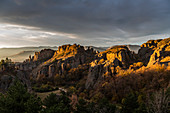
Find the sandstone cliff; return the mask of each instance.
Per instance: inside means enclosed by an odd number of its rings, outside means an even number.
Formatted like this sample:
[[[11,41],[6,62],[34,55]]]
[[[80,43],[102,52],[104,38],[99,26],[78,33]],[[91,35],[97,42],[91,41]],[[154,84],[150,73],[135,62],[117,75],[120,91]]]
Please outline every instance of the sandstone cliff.
[[[118,68],[120,67],[124,69],[128,68],[130,64],[131,64],[136,61],[135,53],[131,52],[126,46],[115,46],[108,49],[107,50],[96,55],[96,59],[92,62],[91,61],[91,66],[89,70],[88,77],[86,83],[86,87],[87,89],[96,87],[105,77],[110,76],[115,76],[115,75],[117,72],[117,66]]]
[[[53,56],[54,54],[54,50],[48,49],[43,49],[45,50],[41,50],[40,52],[35,52],[35,54],[32,59],[34,61],[43,61],[47,60]]]
[[[141,45],[141,49],[140,49],[138,54],[140,61],[142,61],[145,65],[146,66],[151,67],[152,65],[159,64],[163,64],[168,65],[170,52],[169,53],[170,49],[169,50],[170,45],[169,47],[170,42],[170,38],[166,38],[168,39],[151,40],[150,40],[145,43]]]
[[[151,55],[152,55],[158,44],[162,39],[158,39],[160,40],[150,40],[143,44],[142,44],[140,49],[139,50],[138,55],[141,61],[142,61],[146,66],[149,61]]]
[[[149,67],[153,66],[151,65],[160,64],[169,65],[170,59],[170,38],[165,39],[158,42],[160,43],[157,43],[157,45],[154,50],[154,51],[149,60],[149,62],[147,66]]]
[[[33,57],[29,56],[29,59],[27,59],[22,63],[16,63],[16,69],[25,71],[29,71],[32,70],[41,64],[45,61],[49,59],[53,56],[55,51],[50,49],[44,49],[39,52],[35,52],[34,56]]]
[[[97,53],[91,48],[89,48],[85,50],[86,49],[82,46],[74,44],[75,45],[64,45],[59,47],[57,51],[55,51],[54,56],[49,59],[43,63],[38,66],[37,68],[33,69],[32,73],[32,77],[35,79],[38,79],[44,77],[42,76],[49,77],[49,78],[55,76],[57,74],[61,76],[66,76],[68,74],[69,70],[73,68],[77,68],[79,65],[88,64],[94,59],[94,55]]]

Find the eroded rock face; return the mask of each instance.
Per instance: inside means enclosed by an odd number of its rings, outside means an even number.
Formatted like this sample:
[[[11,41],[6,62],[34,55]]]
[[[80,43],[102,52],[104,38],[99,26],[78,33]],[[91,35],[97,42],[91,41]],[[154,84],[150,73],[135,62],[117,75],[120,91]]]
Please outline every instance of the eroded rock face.
[[[88,77],[86,83],[86,87],[87,89],[91,88],[95,88],[105,77],[110,76],[114,76],[116,73],[116,67],[128,68],[131,63],[135,62],[136,59],[134,53],[129,50],[126,46],[115,46],[111,48],[110,48],[107,50],[98,54],[96,58],[92,63],[91,61],[91,66],[89,70]]]
[[[16,63],[15,65],[16,69],[26,71],[30,71],[37,67],[38,66],[45,61],[49,59],[53,56],[55,51],[50,49],[45,49],[43,50],[39,51],[41,52],[35,52],[35,54],[32,58],[30,55],[28,60],[27,58],[23,63]]]
[[[69,70],[73,68],[77,68],[80,65],[82,65],[86,63],[90,63],[93,60],[96,53],[92,48],[89,48],[85,50],[83,46],[78,45],[74,44],[75,45],[66,45],[60,46],[58,50],[54,53],[53,57],[49,59],[44,63],[40,65],[32,71],[32,77],[36,79],[43,75],[47,77],[52,77],[57,74],[59,74],[61,76],[65,76],[67,75]]]
[[[54,55],[54,50],[48,49],[43,49],[45,50],[41,50],[40,52],[35,52],[35,54],[33,58],[33,61],[38,61],[42,60],[42,61],[46,60],[50,58]]]
[[[0,89],[6,90],[10,85],[16,76],[17,77],[24,82],[23,83],[27,85],[31,90],[31,84],[29,79],[32,78],[36,81],[42,78],[49,79],[53,78],[56,74],[64,78],[65,77],[74,75],[75,71],[80,69],[81,71],[76,73],[76,78],[79,75],[83,76],[87,76],[87,80],[84,86],[88,89],[92,89],[98,87],[99,84],[109,76],[115,76],[118,72],[118,70],[127,69],[131,68],[132,69],[138,69],[144,65],[150,67],[156,64],[162,64],[169,65],[170,59],[170,38],[162,40],[151,40],[141,45],[141,49],[139,50],[138,55],[131,51],[125,46],[115,46],[108,49],[99,53],[93,50],[93,48],[89,47],[83,48],[85,47],[76,44],[72,45],[64,45],[59,47],[57,51],[49,50],[51,49],[46,49],[36,53],[33,57],[30,56],[27,60],[22,63],[15,64],[16,71],[16,75],[5,74],[2,76],[0,76]],[[81,79],[76,79],[79,80]]]
[[[156,64],[163,64],[168,65],[170,61],[170,38],[169,38],[162,40],[157,44],[157,48],[156,46],[155,49],[153,53],[150,58],[149,62],[147,66],[149,67]]]
[[[169,56],[170,54],[170,38],[166,38],[168,39],[151,40],[150,40],[147,42],[141,45],[141,49],[139,51],[138,55],[140,59],[144,64],[146,66],[151,67],[152,65],[159,64],[163,64],[168,65],[170,60]]]
[[[149,61],[150,57],[153,53],[155,49],[156,47],[157,49],[158,43],[163,39],[158,39],[160,40],[150,40],[143,44],[142,44],[140,49],[139,50],[138,55],[141,61],[142,61],[146,66]]]
[[[92,67],[90,67],[87,80],[85,86],[87,89],[91,89],[89,88],[93,89],[97,84],[97,83],[101,83],[99,82],[104,78],[102,78],[104,71],[103,69],[104,65],[102,64],[98,64],[100,65],[96,65]]]

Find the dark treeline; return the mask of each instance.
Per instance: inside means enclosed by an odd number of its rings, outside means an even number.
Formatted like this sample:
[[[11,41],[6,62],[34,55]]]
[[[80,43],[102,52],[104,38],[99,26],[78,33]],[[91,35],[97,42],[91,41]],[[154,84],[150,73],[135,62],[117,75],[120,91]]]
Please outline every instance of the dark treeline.
[[[5,94],[1,94],[0,97],[0,113],[68,113],[72,112],[77,113],[168,113],[169,109],[168,109],[170,89],[165,90],[167,91],[162,90],[152,94],[151,95],[146,97],[145,93],[143,95],[138,92],[133,92],[129,94],[124,98],[122,100],[120,103],[114,103],[108,100],[107,98],[93,99],[93,101],[90,101],[86,99],[79,97],[78,102],[74,105],[69,95],[70,92],[66,93],[61,91],[61,95],[57,95],[53,93],[49,95],[43,100],[42,100],[33,93],[29,93],[26,88],[20,81],[16,80],[14,83],[8,90]],[[147,98],[147,102],[145,101]]]

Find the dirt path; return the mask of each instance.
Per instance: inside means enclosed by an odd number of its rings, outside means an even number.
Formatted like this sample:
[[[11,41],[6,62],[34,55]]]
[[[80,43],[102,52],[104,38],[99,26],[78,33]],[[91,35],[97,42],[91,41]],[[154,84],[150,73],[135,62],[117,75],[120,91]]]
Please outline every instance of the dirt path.
[[[42,93],[36,92],[37,96],[41,98],[41,100],[44,100],[49,94],[54,93],[58,95],[61,95],[60,91],[61,92],[62,91],[66,92],[66,89],[60,88],[59,89],[59,90],[52,91],[48,92],[44,92]]]

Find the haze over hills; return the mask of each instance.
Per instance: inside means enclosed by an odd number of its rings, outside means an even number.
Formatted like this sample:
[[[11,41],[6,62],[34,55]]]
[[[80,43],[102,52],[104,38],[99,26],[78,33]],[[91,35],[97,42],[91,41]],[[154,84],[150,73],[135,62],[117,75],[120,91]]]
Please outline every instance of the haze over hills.
[[[10,56],[7,57],[13,60],[11,61],[17,62],[21,62],[28,58],[28,56],[32,55],[30,56],[34,55],[35,52],[38,52],[36,51],[24,51],[20,52],[14,55]]]
[[[40,46],[38,47],[27,47],[13,48],[0,48],[0,59],[3,59],[7,57],[11,58],[13,61],[17,62],[21,62],[28,58],[30,56],[28,55],[33,55],[34,53],[46,48],[49,49],[57,50],[58,48],[56,46],[52,47],[48,46]]]

